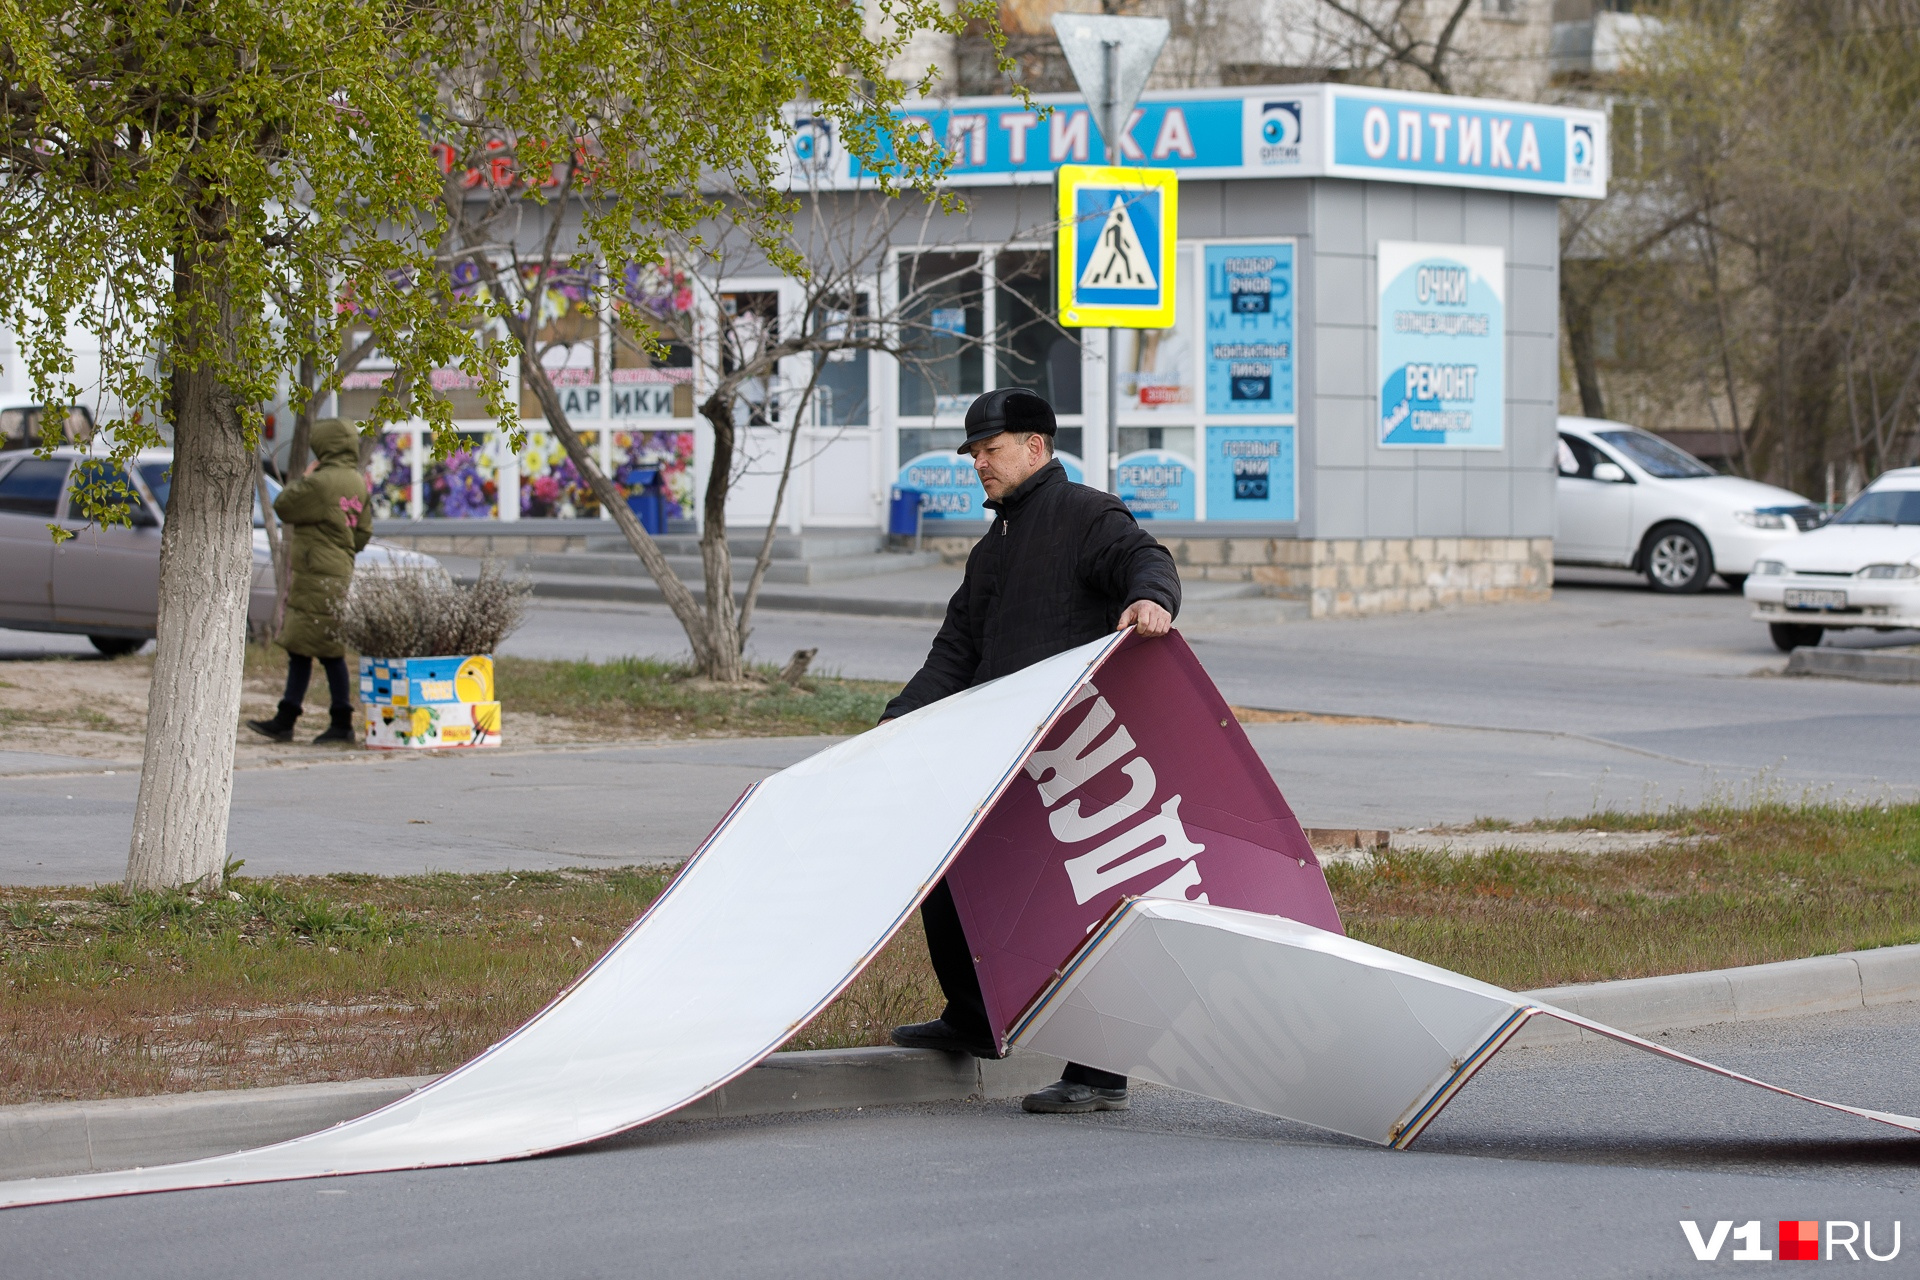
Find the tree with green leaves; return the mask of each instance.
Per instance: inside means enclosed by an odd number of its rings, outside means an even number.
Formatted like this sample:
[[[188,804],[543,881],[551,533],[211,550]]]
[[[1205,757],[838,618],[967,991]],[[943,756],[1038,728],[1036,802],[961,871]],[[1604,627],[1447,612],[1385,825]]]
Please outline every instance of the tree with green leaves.
[[[734,219],[756,228],[776,261],[790,202],[779,188],[789,102],[805,98],[856,152],[894,148],[910,175],[939,163],[932,140],[888,138],[889,111],[912,87],[889,80],[890,64],[922,30],[956,30],[985,6],[885,0],[864,7],[777,0],[679,2],[540,0],[510,6],[236,0],[4,0],[0,21],[0,318],[16,331],[37,398],[125,406],[105,427],[97,449],[121,466],[138,449],[170,440],[175,456],[161,554],[158,642],[127,880],[134,889],[216,882],[223,870],[250,577],[252,479],[261,405],[302,358],[333,367],[349,331],[366,330],[396,370],[365,430],[405,417],[425,419],[441,453],[453,447],[449,407],[427,373],[454,366],[476,381],[489,412],[514,429],[501,371],[517,348],[496,334],[500,303],[452,288],[444,264],[443,156],[511,144],[522,172],[540,173],[562,159],[592,157],[593,200],[583,208],[583,233],[612,260],[651,261],[666,234],[691,230],[713,209],[716,185],[732,194]],[[78,388],[64,343],[70,326],[96,334],[101,345],[99,386]],[[125,509],[103,501],[94,518],[126,519]]]

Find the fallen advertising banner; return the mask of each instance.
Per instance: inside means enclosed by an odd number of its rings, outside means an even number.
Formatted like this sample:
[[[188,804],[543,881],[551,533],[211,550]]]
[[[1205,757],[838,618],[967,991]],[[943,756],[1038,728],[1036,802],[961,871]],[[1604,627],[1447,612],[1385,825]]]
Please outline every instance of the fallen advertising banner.
[[[1045,1052],[1391,1146],[1404,1148],[1529,1017],[1548,1015],[1676,1061],[1866,1119],[1920,1133],[1920,1120],[1805,1098],[1472,979],[1345,938],[1321,869],[1277,786],[1184,641],[1116,633],[916,711],[821,752],[748,788],[643,917],[586,973],[529,1022],[467,1064],[389,1106],[318,1133],[254,1150],[162,1167],[0,1183],[0,1206],[510,1160],[579,1145],[648,1123],[714,1091],[777,1050],[860,974],[942,876],[948,876],[1002,1045]]]

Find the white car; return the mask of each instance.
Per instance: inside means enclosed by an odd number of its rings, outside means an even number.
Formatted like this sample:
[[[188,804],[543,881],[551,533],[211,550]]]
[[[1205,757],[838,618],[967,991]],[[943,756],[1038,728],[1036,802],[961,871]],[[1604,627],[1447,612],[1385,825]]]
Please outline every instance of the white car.
[[[1783,651],[1819,644],[1826,630],[1867,627],[1882,630],[1920,628],[1920,466],[1885,472],[1827,524],[1807,534],[1755,566],[1743,590],[1755,607],[1753,619],[1768,622],[1773,643]]]
[[[43,460],[24,450],[0,453],[0,627],[86,635],[97,650],[109,656],[133,652],[155,634],[161,533],[170,486],[171,450],[142,451],[127,470],[127,484],[135,496],[130,526],[96,528],[68,509],[73,486],[81,476],[98,477],[104,464],[96,460],[88,470],[72,472],[89,454],[64,446]],[[256,636],[271,626],[276,593],[264,524],[256,502],[249,623]],[[358,554],[356,567],[373,572],[439,568],[437,559],[376,540]],[[56,545],[48,525],[61,526],[75,535]],[[268,480],[270,498],[280,486]]]
[[[1577,417],[1560,417],[1554,558],[1557,563],[1624,568],[1644,573],[1654,591],[1684,593],[1702,591],[1716,572],[1736,590],[1757,561],[1772,556],[1823,520],[1823,512],[1803,496],[1776,487],[1721,474],[1664,439],[1624,423]]]

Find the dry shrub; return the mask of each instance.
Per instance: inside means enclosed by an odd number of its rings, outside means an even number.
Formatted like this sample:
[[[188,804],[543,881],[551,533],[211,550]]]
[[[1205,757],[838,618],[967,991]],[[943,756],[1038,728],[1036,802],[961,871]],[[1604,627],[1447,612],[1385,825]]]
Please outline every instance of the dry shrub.
[[[532,585],[527,579],[507,580],[494,560],[484,561],[477,581],[461,586],[440,568],[358,573],[334,621],[334,633],[347,647],[367,657],[398,658],[491,653],[523,620]]]

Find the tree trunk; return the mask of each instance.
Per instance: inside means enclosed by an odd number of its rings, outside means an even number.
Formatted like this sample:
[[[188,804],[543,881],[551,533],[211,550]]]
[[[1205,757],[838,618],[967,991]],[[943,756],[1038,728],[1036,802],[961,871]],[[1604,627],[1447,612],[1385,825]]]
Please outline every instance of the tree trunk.
[[[706,632],[706,620],[697,602],[666,560],[663,552],[638,520],[610,478],[606,476],[571,425],[549,376],[531,355],[530,334],[514,333],[522,343],[522,378],[540,401],[545,419],[576,468],[613,519],[658,586],[689,639],[696,665],[705,673],[713,669],[713,640]]]
[[[1607,417],[1594,348],[1594,309],[1591,297],[1582,296],[1569,282],[1563,265],[1561,292],[1566,330],[1583,413],[1587,418],[1602,419]]]
[[[712,647],[703,666],[703,675],[718,682],[736,683],[743,679],[742,644],[732,591],[731,557],[727,539],[726,511],[736,444],[732,398],[715,395],[702,404],[702,413],[714,428],[714,455],[705,494],[700,546],[705,582],[707,632]]]
[[[126,879],[130,891],[217,884],[224,869],[252,563],[250,507],[253,461],[242,435],[237,406],[209,367],[173,370],[169,390],[175,436],[172,486],[161,546],[157,646],[150,689],[147,730]],[[175,277],[181,295],[202,300],[223,349],[234,331],[231,299],[224,284],[185,253],[176,258]]]

